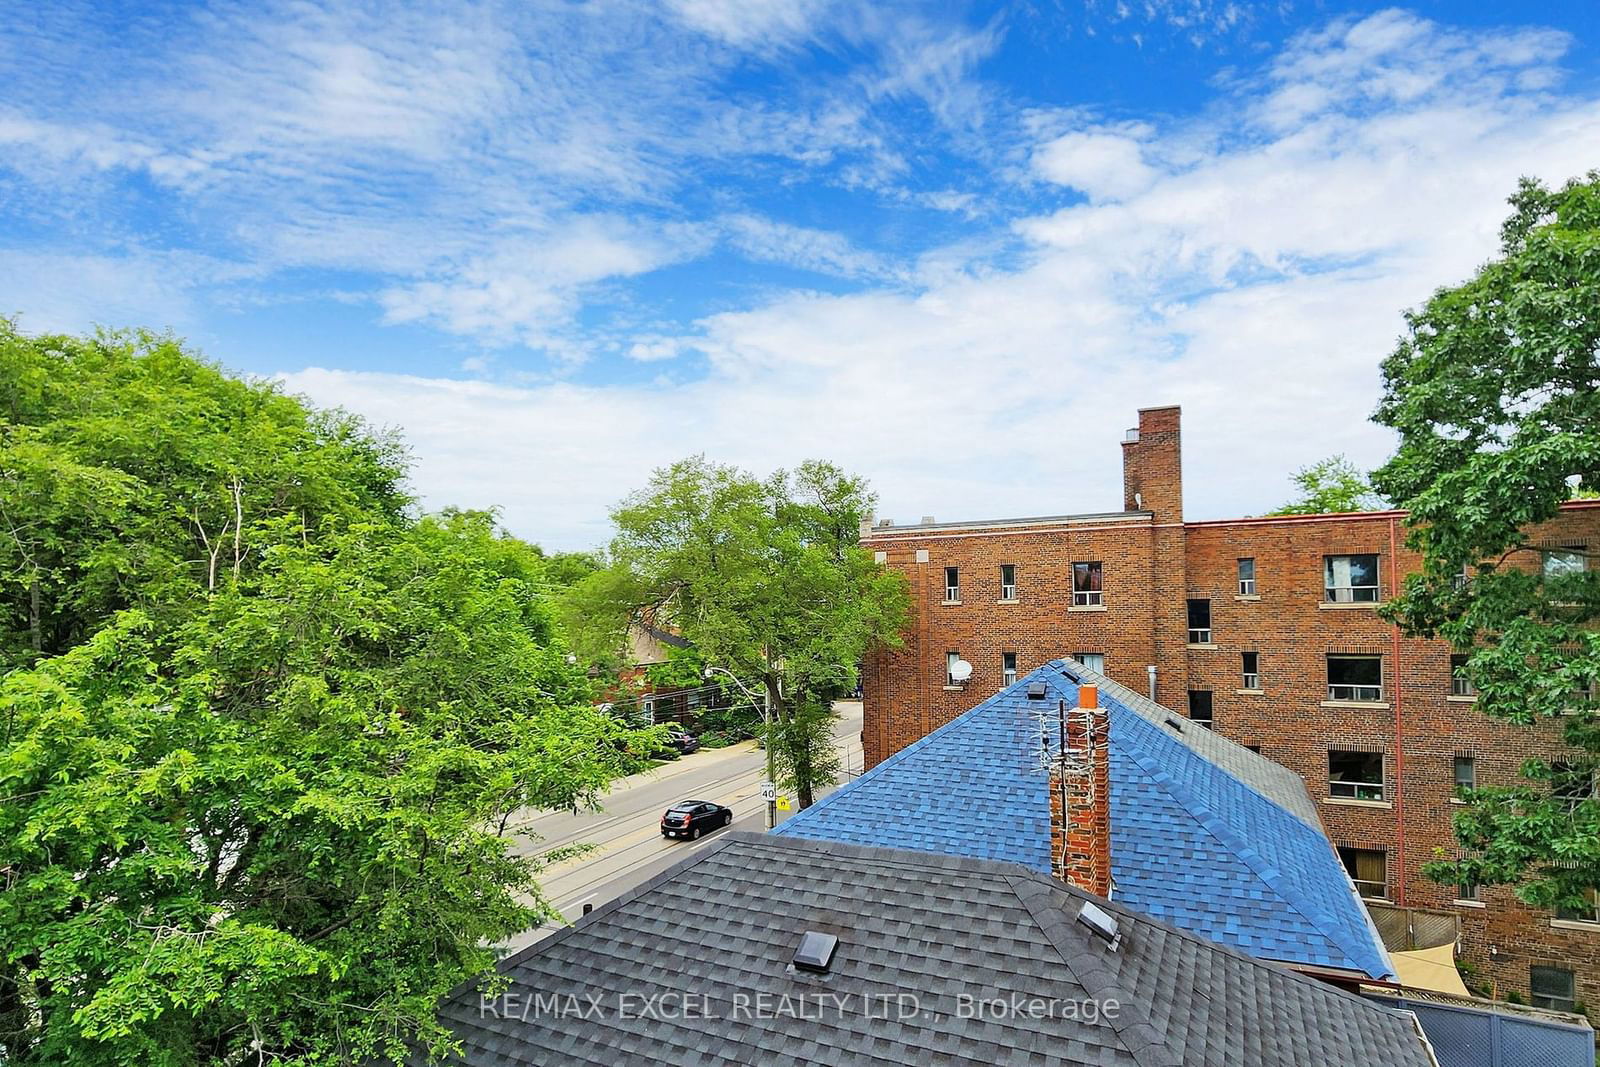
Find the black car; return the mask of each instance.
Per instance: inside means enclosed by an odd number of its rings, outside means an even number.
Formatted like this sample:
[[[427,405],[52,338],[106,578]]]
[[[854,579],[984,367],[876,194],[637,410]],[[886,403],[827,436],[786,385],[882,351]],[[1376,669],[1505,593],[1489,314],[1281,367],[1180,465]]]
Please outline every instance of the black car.
[[[700,744],[698,738],[680,729],[671,729],[666,736],[665,743],[653,752],[654,757],[670,760],[698,751]]]
[[[665,812],[661,821],[661,834],[666,837],[684,837],[697,840],[704,832],[729,825],[734,817],[730,808],[711,802],[692,800],[676,803]]]

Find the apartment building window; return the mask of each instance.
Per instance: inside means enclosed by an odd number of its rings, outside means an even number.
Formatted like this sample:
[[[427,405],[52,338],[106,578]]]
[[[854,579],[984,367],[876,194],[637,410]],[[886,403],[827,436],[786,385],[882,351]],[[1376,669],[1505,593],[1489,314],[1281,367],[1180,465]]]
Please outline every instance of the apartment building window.
[[[1384,759],[1382,753],[1341,750],[1330,750],[1328,755],[1329,773],[1329,795],[1334,798],[1367,801],[1382,801],[1384,797]]]
[[[1387,859],[1385,850],[1346,847],[1340,846],[1338,850],[1339,857],[1361,896],[1368,898],[1387,898]]]
[[[955,675],[956,664],[961,661],[960,653],[953,651],[949,651],[946,655],[946,686],[958,686],[962,684],[962,680],[958,679]]]
[[[1103,604],[1102,573],[1102,563],[1098,561],[1076,562],[1072,564],[1073,578],[1073,606],[1094,606]]]
[[[1017,679],[1017,652],[1004,652],[1002,656],[1002,677],[1004,686],[1009,686],[1015,683]]]
[[[1479,886],[1475,881],[1467,880],[1458,883],[1456,901],[1478,901]]]
[[[1556,917],[1564,921],[1600,924],[1600,891],[1592,888],[1584,892],[1582,905],[1576,906],[1561,906],[1556,909]]]
[[[1074,660],[1090,670],[1100,674],[1104,674],[1104,655],[1099,653],[1078,652],[1073,655]]]
[[[1211,601],[1207,599],[1187,599],[1188,643],[1193,644],[1210,644],[1212,640],[1211,615]]]
[[[1237,562],[1238,592],[1241,596],[1256,596],[1255,558],[1239,558]]]
[[[1565,803],[1569,810],[1573,810],[1596,794],[1595,772],[1581,770],[1566,762],[1558,761],[1550,764],[1551,776],[1551,791],[1553,798]]]
[[[1258,743],[1244,745],[1245,748],[1257,754],[1261,754],[1262,750],[1262,746]]]
[[[960,592],[959,567],[945,567],[945,602],[960,602]]]
[[[1453,761],[1453,781],[1455,794],[1459,798],[1469,791],[1475,788],[1475,762],[1472,756],[1454,756]]]
[[[1376,655],[1344,655],[1328,654],[1327,662],[1328,700],[1333,701],[1360,702],[1377,702],[1382,700],[1382,658]]]
[[[1567,969],[1533,964],[1530,968],[1530,1003],[1535,1007],[1572,1013],[1576,1003],[1574,973]]]
[[[1451,654],[1450,659],[1450,696],[1455,697],[1472,698],[1476,697],[1477,692],[1469,677],[1465,673],[1469,656],[1465,654]]]
[[[1585,569],[1585,545],[1567,545],[1557,549],[1547,549],[1543,551],[1542,566],[1543,577],[1547,580],[1560,579],[1582,574]]]
[[[1209,729],[1213,729],[1214,721],[1212,692],[1205,690],[1188,690],[1189,719],[1197,724]]]
[[[1258,652],[1252,651],[1241,652],[1242,668],[1242,688],[1249,690],[1260,690],[1259,657]]]
[[[1379,599],[1378,572],[1378,556],[1374,554],[1330,555],[1325,557],[1325,600],[1332,603],[1376,603]]]
[[[1016,568],[1015,564],[1004,564],[999,567],[1000,575],[1000,599],[1009,601],[1017,598]]]

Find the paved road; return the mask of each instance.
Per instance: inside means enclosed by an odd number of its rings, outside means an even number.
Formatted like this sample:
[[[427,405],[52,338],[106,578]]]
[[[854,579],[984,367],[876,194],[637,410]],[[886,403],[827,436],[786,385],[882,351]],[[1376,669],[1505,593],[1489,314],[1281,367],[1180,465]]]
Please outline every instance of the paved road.
[[[764,826],[764,805],[759,792],[765,773],[765,755],[752,741],[726,748],[699,752],[621,781],[605,799],[603,812],[574,814],[565,812],[542,815],[516,825],[516,849],[524,855],[578,842],[593,843],[597,848],[581,858],[547,868],[538,878],[545,893],[569,921],[581,915],[584,903],[599,906],[716,839],[716,832],[696,843],[664,838],[659,833],[659,816],[672,802],[689,798],[727,804],[735,813],[733,828],[760,831]],[[862,704],[843,700],[834,706],[840,717],[836,728],[846,780],[862,771]],[[506,943],[513,951],[542,938],[557,927],[551,925],[524,932]]]

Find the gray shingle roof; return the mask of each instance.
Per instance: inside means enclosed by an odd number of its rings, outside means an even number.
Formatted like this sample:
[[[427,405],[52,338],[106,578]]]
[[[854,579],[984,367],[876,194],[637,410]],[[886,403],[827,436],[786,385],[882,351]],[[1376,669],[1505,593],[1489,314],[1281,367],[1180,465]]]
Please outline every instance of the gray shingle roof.
[[[1423,1067],[1432,1063],[1409,1017],[1133,913],[1113,903],[1097,902],[1120,922],[1121,944],[1113,952],[1075,919],[1088,895],[1013,863],[731,832],[656,878],[499,965],[510,996],[485,1002],[474,985],[446,997],[441,1015],[461,1039],[469,1064],[883,1064],[1290,1065],[1347,1062]],[[840,939],[829,974],[795,972],[789,961],[807,929],[833,933]],[[645,1012],[643,998],[662,993],[696,996],[697,1019]],[[1040,997],[1053,1015],[1033,1018],[1027,1011],[974,1014],[965,1003]],[[1117,1018],[1086,1019],[1083,1001],[1118,1001]]]

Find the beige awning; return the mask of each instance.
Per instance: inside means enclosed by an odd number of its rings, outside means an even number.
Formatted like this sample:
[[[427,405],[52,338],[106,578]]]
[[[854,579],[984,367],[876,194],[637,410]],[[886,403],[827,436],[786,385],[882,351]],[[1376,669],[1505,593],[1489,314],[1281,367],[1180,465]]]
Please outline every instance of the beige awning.
[[[1431,948],[1408,951],[1391,951],[1390,955],[1402,987],[1465,996],[1471,995],[1461,980],[1454,961],[1454,944],[1446,944]]]

